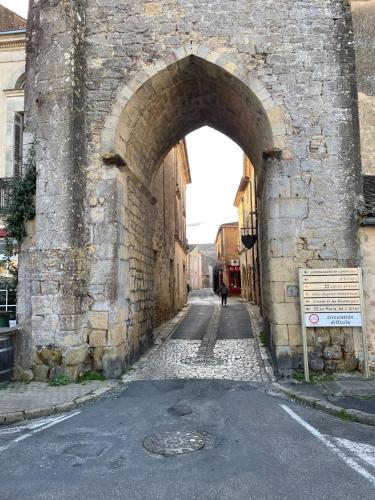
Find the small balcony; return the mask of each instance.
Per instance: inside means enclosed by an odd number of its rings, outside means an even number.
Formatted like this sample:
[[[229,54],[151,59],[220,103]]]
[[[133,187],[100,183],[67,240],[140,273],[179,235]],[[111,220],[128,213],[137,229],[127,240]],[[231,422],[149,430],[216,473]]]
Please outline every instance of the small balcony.
[[[12,178],[10,177],[6,178],[0,178],[0,214],[6,213],[8,210],[8,205],[9,195],[11,188],[11,186]]]

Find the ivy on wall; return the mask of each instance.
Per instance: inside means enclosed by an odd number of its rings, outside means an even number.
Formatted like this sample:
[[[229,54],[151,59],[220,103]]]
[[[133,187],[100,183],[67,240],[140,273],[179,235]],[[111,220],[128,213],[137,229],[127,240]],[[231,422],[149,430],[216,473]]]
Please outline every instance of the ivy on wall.
[[[0,285],[1,289],[6,289],[10,291],[16,291],[18,283],[18,269],[12,257],[18,254],[23,239],[26,235],[26,225],[27,221],[33,219],[35,215],[35,207],[34,198],[36,190],[36,176],[35,155],[33,147],[29,154],[25,167],[25,174],[20,177],[15,177],[11,180],[9,191],[7,195],[7,210],[4,216],[4,224],[7,235],[5,260],[0,263],[0,267],[6,267],[11,277],[0,277]]]
[[[36,190],[36,177],[35,154],[33,148],[29,154],[25,169],[25,174],[21,177],[14,177],[11,183],[7,201],[7,212],[4,217],[5,227],[8,236],[7,249],[8,257],[17,253],[24,237],[26,236],[26,222],[34,218],[35,214],[35,207],[34,198]]]

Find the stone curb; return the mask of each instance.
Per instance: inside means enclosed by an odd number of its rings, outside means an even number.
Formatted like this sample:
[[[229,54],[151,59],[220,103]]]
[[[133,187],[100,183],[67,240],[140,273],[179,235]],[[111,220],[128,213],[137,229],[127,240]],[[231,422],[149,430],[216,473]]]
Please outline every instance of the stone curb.
[[[27,410],[18,411],[10,413],[0,413],[0,426],[16,423],[26,420],[48,416],[59,413],[71,411],[89,402],[97,400],[104,394],[116,387],[122,384],[122,380],[110,382],[104,387],[100,387],[97,389],[86,395],[77,397],[71,401],[69,401],[56,405],[51,406],[44,408],[38,408]]]
[[[274,383],[273,386],[280,390],[293,400],[297,402],[322,411],[328,414],[339,417],[342,415],[346,415],[355,422],[368,425],[375,426],[375,414],[365,412],[358,410],[344,408],[333,404],[327,401],[319,399],[318,397],[313,397],[293,390],[278,383]]]
[[[260,333],[261,329],[259,323],[259,318],[256,317],[250,303],[244,299],[242,300],[234,299],[240,302],[245,303],[250,319],[253,331],[255,341],[264,365],[266,372],[269,377],[271,382],[275,382],[276,378],[274,372],[271,357],[267,348],[261,345],[260,338]]]

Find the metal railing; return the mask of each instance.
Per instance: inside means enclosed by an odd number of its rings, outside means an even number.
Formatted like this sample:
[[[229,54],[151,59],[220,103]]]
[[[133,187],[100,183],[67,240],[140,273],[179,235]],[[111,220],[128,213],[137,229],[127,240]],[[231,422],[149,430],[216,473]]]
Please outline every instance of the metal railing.
[[[11,186],[12,178],[0,178],[0,213],[6,213],[8,210],[8,203]]]

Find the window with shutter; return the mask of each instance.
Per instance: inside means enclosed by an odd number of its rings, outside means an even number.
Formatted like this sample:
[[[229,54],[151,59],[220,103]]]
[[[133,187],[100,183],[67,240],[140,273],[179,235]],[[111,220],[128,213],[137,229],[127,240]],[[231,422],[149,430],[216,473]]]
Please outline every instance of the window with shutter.
[[[14,116],[14,137],[13,160],[13,173],[14,177],[22,177],[23,143],[23,112],[16,112]]]

